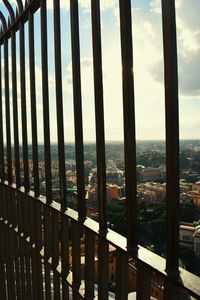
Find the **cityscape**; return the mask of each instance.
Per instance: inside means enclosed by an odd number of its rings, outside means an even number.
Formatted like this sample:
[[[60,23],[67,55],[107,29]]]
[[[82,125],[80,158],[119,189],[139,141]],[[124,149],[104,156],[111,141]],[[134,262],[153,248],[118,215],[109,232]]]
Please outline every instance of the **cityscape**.
[[[165,145],[164,141],[137,141],[137,180],[138,210],[139,236],[139,244],[160,255],[165,257],[165,226],[166,204],[166,184]],[[180,238],[179,260],[180,266],[199,276],[200,274],[200,141],[196,140],[184,140],[180,142]],[[123,142],[108,142],[106,145],[106,170],[108,227],[121,234],[126,237],[125,188],[124,161]],[[87,216],[98,221],[98,193],[95,143],[91,143],[84,144],[85,189],[86,193],[85,198],[87,209]],[[77,192],[75,150],[74,143],[66,144],[65,150],[66,158],[66,172],[67,196],[68,206],[73,209],[77,210]],[[52,144],[51,147],[52,189],[54,200],[59,202],[59,176],[57,146]],[[39,157],[40,189],[41,194],[45,196],[45,169],[43,145],[39,145],[38,149]],[[33,172],[32,152],[31,146],[29,146],[29,161],[30,181],[33,189],[32,171]],[[23,172],[21,171],[21,181],[23,182]],[[21,170],[23,169],[23,163],[21,158]]]

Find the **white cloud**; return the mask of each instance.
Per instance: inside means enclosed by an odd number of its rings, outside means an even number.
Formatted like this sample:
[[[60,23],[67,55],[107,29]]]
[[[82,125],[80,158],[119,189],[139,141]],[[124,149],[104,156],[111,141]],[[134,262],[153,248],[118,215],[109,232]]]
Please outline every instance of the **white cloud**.
[[[150,8],[144,7],[137,8],[137,2],[140,6],[139,0],[134,2],[134,7],[132,11],[133,29],[134,70],[135,80],[135,96],[136,108],[137,130],[138,138],[143,138],[160,137],[164,137],[164,91],[163,76],[164,72],[163,67],[162,25],[161,12],[161,0],[152,0]],[[185,0],[178,0],[176,4],[177,34],[178,42],[179,89],[180,91],[181,132],[183,137],[186,132],[184,128],[188,128],[187,133],[185,137],[189,138],[189,132],[194,131],[194,122],[189,121],[194,110],[186,108],[185,102],[183,101],[183,97],[189,101],[195,100],[200,101],[200,81],[198,76],[200,69],[200,20],[198,14],[200,7],[200,2],[196,0],[189,1]],[[119,16],[117,8],[114,13],[116,17],[117,23],[119,26]],[[199,118],[195,118],[196,125],[200,125]],[[190,116],[186,118],[187,111],[191,112]]]
[[[114,8],[116,6],[117,2],[116,0],[101,0],[100,2],[100,6],[102,10],[110,10]],[[82,7],[87,9],[90,10],[91,6],[91,1],[89,0],[80,0],[79,2]]]
[[[159,0],[152,0],[151,4],[150,2],[151,12],[158,13],[160,14],[161,12],[161,1]]]
[[[198,14],[200,7],[200,2],[197,0],[185,1],[187,0],[177,1],[176,9],[177,29],[177,36],[178,58],[179,87],[180,94],[190,96],[200,96],[200,81],[198,76],[200,69],[200,57],[199,53],[200,47],[200,20]],[[151,66],[150,71],[155,80],[162,81],[163,67],[162,60],[160,59]]]
[[[83,120],[83,125],[84,135],[86,140],[95,140],[95,134],[94,111],[94,97],[93,74],[93,62],[91,57],[83,57],[80,62],[81,64],[81,78],[82,98]],[[65,131],[68,132],[68,136],[73,140],[73,132],[72,123],[74,122],[73,117],[73,97],[72,66],[72,62],[70,62],[67,67],[64,71],[63,81],[63,85],[64,93],[68,93],[63,97],[67,99],[66,113],[65,113],[67,122]],[[71,120],[71,122],[68,121]],[[70,114],[69,112],[70,109]]]
[[[60,8],[65,10],[69,10],[69,0],[61,0],[60,3]],[[53,0],[47,0],[47,9],[52,10],[53,10]]]
[[[109,10],[114,8],[117,2],[117,0],[101,0],[100,3],[101,8],[104,12],[104,10]],[[81,7],[87,10],[90,10],[91,8],[91,0],[79,0],[79,3]],[[68,0],[60,0],[60,5],[61,9],[69,10],[70,5],[70,1]],[[51,10],[53,9],[53,0],[47,0],[47,8]]]
[[[137,8],[137,3],[139,4],[141,0],[136,0],[132,11],[133,17],[133,39],[134,61],[134,76],[137,129],[137,137],[141,139],[144,138],[164,138],[164,99],[163,66],[162,31],[161,8],[161,0],[152,0],[150,7],[148,6]],[[178,44],[179,80],[180,98],[181,126],[182,138],[186,132],[185,137],[192,137],[192,128],[198,127],[200,121],[195,112],[198,108],[189,108],[186,104],[186,100],[191,103],[194,99],[198,102],[200,99],[200,82],[199,78],[200,62],[200,20],[198,14],[200,10],[200,0],[176,0],[176,7],[177,30]],[[102,29],[103,76],[104,92],[104,105],[105,113],[106,135],[107,139],[116,139],[121,138],[123,129],[122,119],[123,115],[122,106],[122,88],[120,51],[119,26],[119,14],[118,1],[112,0],[101,0],[101,10],[110,10],[116,17],[116,22],[112,23],[106,19],[107,13],[102,19],[104,25]],[[81,54],[81,73],[84,127],[84,131],[87,139],[94,139],[94,98],[93,75],[93,68],[90,45],[85,42],[90,39],[83,39],[84,47]],[[71,122],[71,117],[67,111],[67,107],[72,100],[72,66],[69,62],[63,73],[64,104],[66,107],[66,123]],[[90,0],[80,0],[79,4],[86,11],[90,10]],[[91,32],[80,23],[82,36],[87,35],[91,36]],[[62,9],[69,10],[69,1],[65,0],[60,2]],[[41,78],[41,69],[36,70],[38,83],[40,86]],[[50,77],[49,82],[53,92],[55,85],[55,79]],[[53,0],[48,0],[48,9],[53,9]],[[80,21],[84,23],[87,17],[83,14]],[[190,121],[193,113],[195,117],[195,122]],[[70,103],[70,111],[71,112],[72,106]]]

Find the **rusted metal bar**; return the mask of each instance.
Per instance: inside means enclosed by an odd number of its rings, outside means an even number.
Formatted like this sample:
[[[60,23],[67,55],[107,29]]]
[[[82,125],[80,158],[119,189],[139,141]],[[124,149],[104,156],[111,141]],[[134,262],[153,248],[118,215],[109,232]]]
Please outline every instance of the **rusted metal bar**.
[[[37,122],[36,101],[36,96],[35,75],[35,52],[34,31],[34,17],[32,12],[30,9],[29,14],[29,49],[30,71],[30,87],[31,109],[31,114],[32,136],[32,147],[33,159],[32,157],[33,163],[33,167],[34,187],[35,197],[38,197],[40,193],[39,175],[38,160],[38,145]]]
[[[81,86],[80,65],[80,50],[79,31],[78,8],[78,1],[76,0],[75,1],[71,0],[70,2],[71,24],[71,34],[72,56],[73,80],[73,86],[74,108],[75,134],[76,161],[77,186],[78,209],[79,215],[80,220],[84,220],[86,216],[85,192],[84,175],[84,161],[83,138],[82,112]]]
[[[162,1],[163,38],[164,50],[164,66],[165,88],[165,105],[166,127],[166,203],[167,207],[166,226],[167,233],[166,256],[166,270],[169,276],[178,276],[179,254],[179,123],[178,100],[178,85],[177,62],[177,52],[176,31],[175,8],[174,0]]]
[[[102,69],[101,37],[100,12],[100,7],[99,0],[95,1],[91,0],[92,16],[92,29],[93,51],[93,57],[94,79],[95,107],[96,133],[97,167],[98,191],[99,215],[99,220],[100,232],[105,233],[107,230],[107,220],[106,197],[106,174],[105,151],[105,144],[104,121],[104,117],[103,94]]]
[[[126,1],[120,0],[120,18],[121,40],[122,71],[123,89],[123,108],[124,130],[124,140],[125,162],[125,172],[126,194],[126,205],[127,227],[127,247],[129,251],[135,254],[137,253],[138,244],[138,240],[137,236],[138,232],[137,223],[137,188],[136,165],[136,146],[135,123],[135,114],[134,93],[133,70],[133,58],[132,35],[131,7],[131,1],[129,0]]]
[[[42,86],[43,108],[43,117],[44,139],[44,143],[45,165],[45,172],[46,192],[46,201],[49,205],[52,201],[52,188],[51,163],[51,159],[50,136],[50,132],[49,109],[49,96],[48,73],[48,63],[47,40],[47,17],[46,4],[46,0],[41,0],[40,3],[41,9],[40,7],[41,17],[40,15],[41,23],[41,48],[42,58],[41,56],[42,62]]]
[[[59,168],[60,191],[60,195],[61,207],[62,210],[66,210],[67,206],[66,189],[65,163],[65,148],[64,141],[63,110],[62,79],[61,56],[61,48],[60,25],[60,0],[54,0],[54,32],[55,66],[55,70],[56,92],[56,96],[57,118],[57,126],[58,146]]]

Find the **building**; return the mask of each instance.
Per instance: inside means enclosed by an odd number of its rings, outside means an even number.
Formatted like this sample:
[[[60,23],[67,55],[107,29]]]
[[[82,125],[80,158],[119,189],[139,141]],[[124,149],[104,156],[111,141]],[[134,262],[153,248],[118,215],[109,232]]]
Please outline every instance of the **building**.
[[[197,224],[193,223],[194,224],[187,223],[189,224],[181,224],[180,227],[180,232],[179,237],[180,243],[188,246],[192,248],[197,256],[200,256],[200,226],[197,222]]]
[[[192,247],[193,247],[194,242],[194,238],[195,228],[193,224],[189,224],[185,225],[180,225],[180,232],[179,239],[181,243],[189,245]]]
[[[120,194],[118,193],[120,193],[120,189],[118,185],[110,184],[108,184],[107,187],[107,200],[110,201],[114,199],[118,199]]]
[[[194,238],[194,251],[199,257],[200,255],[200,225],[198,225],[195,227]]]

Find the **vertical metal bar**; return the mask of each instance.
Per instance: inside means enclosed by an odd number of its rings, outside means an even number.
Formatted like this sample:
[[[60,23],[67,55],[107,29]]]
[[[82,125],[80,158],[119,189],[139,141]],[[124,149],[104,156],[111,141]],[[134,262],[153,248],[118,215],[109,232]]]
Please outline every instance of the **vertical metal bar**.
[[[11,276],[10,281],[11,279],[12,283],[14,289],[13,294],[15,300],[17,289],[18,278],[16,278],[16,276],[18,272],[18,265],[15,264],[14,254],[15,252],[15,238],[13,230],[14,229],[15,217],[16,212],[15,207],[15,198],[14,191],[11,186],[6,186],[6,201],[9,202],[9,208],[10,212],[9,221],[9,225],[8,229],[9,233],[9,252],[10,260]]]
[[[52,188],[51,165],[51,158],[50,141],[49,108],[49,97],[48,74],[48,63],[47,40],[47,19],[46,4],[46,0],[42,0],[40,1],[41,21],[41,42],[42,64],[42,85],[43,107],[43,116],[44,138],[45,161],[45,171],[46,193],[46,200],[49,205],[52,201]]]
[[[69,226],[68,217],[66,217],[63,213],[61,216],[61,254],[62,272],[62,298],[68,300],[69,298],[69,288],[66,279],[69,272]]]
[[[17,299],[21,299],[22,297],[21,292],[21,288],[20,271],[19,254],[19,250],[18,243],[19,245],[18,238],[15,233],[14,235],[14,249],[15,265],[15,270],[16,286],[16,293]]]
[[[21,237],[23,236],[23,227],[24,229],[23,222],[24,218],[23,213],[24,215],[23,205],[21,197],[21,191],[18,191],[17,193],[17,197],[18,207],[17,205],[18,210],[17,215],[18,213],[18,226],[19,244],[19,248],[20,266],[20,271],[21,277],[20,275],[21,283],[21,289],[22,299],[26,298],[27,295],[26,294],[25,275],[25,271],[24,254],[24,245]]]
[[[58,211],[56,211],[52,210],[52,257],[53,271],[53,275],[54,293],[54,298],[55,300],[59,300],[60,298],[60,279],[58,274],[56,270],[57,267],[59,262],[59,251],[58,247],[59,233],[60,226],[59,225],[59,218]]]
[[[190,299],[192,298],[188,295],[184,295],[183,290],[182,290],[173,284],[173,281],[170,280],[169,277],[167,277],[165,278],[164,287],[163,296],[163,300],[169,300],[167,299],[174,300],[186,299]]]
[[[7,214],[6,219],[6,223],[4,223],[4,231],[5,245],[5,249],[6,271],[6,275],[8,291],[8,299],[15,299],[15,291],[14,272],[13,258],[12,247],[12,234],[9,225],[9,219]],[[4,201],[6,201],[8,206],[8,209],[10,205],[9,201],[10,203],[10,192],[8,189],[4,188],[4,194],[3,192]]]
[[[38,291],[37,291],[39,300],[40,299],[43,299],[43,281],[42,270],[43,266],[41,260],[41,258],[39,254],[42,248],[43,243],[42,238],[42,227],[43,229],[42,220],[42,204],[38,202],[38,204],[36,201],[35,205],[36,205],[35,209],[36,217],[35,215],[36,221],[35,225],[36,227],[35,237],[36,255],[37,273],[38,287]]]
[[[44,254],[45,256],[44,261],[45,279],[45,291],[46,299],[51,299],[51,289],[50,272],[50,268],[48,264],[48,261],[50,257],[52,252],[51,249],[52,240],[51,237],[52,228],[51,211],[49,206],[45,206],[44,209]]]
[[[105,240],[100,236],[99,235],[98,244],[98,295],[99,299],[108,299],[108,291],[109,275],[108,277],[109,271],[108,267],[109,261],[109,245],[107,241]]]
[[[8,182],[11,183],[12,183],[12,167],[11,148],[11,140],[10,121],[10,104],[9,85],[9,74],[8,55],[8,40],[6,37],[4,40],[4,69],[5,97],[6,117],[6,132],[7,152],[7,164]]]
[[[27,128],[27,120],[26,99],[26,90],[25,69],[25,44],[24,29],[24,25],[22,21],[20,21],[19,25],[19,29],[20,49],[20,72],[21,92],[21,102],[22,122],[22,131],[23,151],[23,156],[24,176],[24,186],[26,191],[29,191],[30,187],[29,178],[29,174],[28,153],[28,149]]]
[[[27,295],[27,299],[33,299],[32,288],[32,273],[31,275],[32,271],[32,268],[30,258],[30,249],[29,244],[28,246],[24,240],[25,244],[25,257],[26,273],[26,283]]]
[[[32,295],[33,299],[36,299],[37,295],[36,297],[37,279],[36,268],[34,258],[34,237],[35,229],[34,207],[33,199],[30,196],[28,200],[30,203],[30,248],[31,266],[31,273],[32,291]]]
[[[23,289],[24,297],[28,297],[27,282],[27,266],[25,256],[26,258],[26,249],[25,240],[27,236],[27,216],[25,196],[24,192],[21,189],[18,194],[18,197],[20,205],[19,207],[20,211],[20,249],[21,257],[20,255],[21,271],[22,277],[21,277]]]
[[[30,205],[29,196],[23,192],[21,193],[21,197],[23,204],[24,215],[23,224],[23,229],[24,237],[23,235],[24,249],[25,268],[26,274],[26,289],[27,297],[28,299],[32,299],[32,292],[31,279],[31,275],[30,254],[30,250],[29,246],[26,242],[26,240],[30,238],[30,228],[31,230],[30,221]]]
[[[63,106],[62,83],[62,79],[61,56],[61,48],[60,25],[60,0],[54,0],[54,38],[55,60],[55,68],[56,90],[56,95],[57,117],[57,125],[58,145],[59,167],[60,190],[61,209],[64,210],[67,208],[66,189],[65,163],[65,155],[64,138],[63,115]]]
[[[94,297],[94,285],[95,279],[94,275],[95,273],[95,263],[94,259],[95,251],[95,237],[93,233],[91,231],[87,230],[85,234],[85,298],[88,299],[93,299]]]
[[[1,198],[0,205],[0,246],[1,244],[0,251],[0,282],[2,297],[4,299],[6,299],[7,295],[6,294],[6,286],[5,261],[4,244],[4,240],[3,215],[3,194],[2,183],[0,183],[0,200]]]
[[[95,105],[96,132],[97,161],[97,167],[98,189],[99,215],[100,232],[107,232],[107,220],[106,197],[106,174],[105,151],[105,144],[104,121],[103,93],[102,70],[102,63],[101,42],[100,7],[99,0],[95,1],[91,0],[92,16],[92,28],[93,50],[93,57],[94,79]]]
[[[119,300],[127,300],[128,298],[128,282],[129,284],[128,278],[129,274],[128,265],[128,253],[125,252],[120,250],[121,249],[117,249],[116,252],[116,299]]]
[[[7,220],[10,225],[12,221],[11,222],[12,217],[11,217],[12,215],[12,211],[10,198],[10,194],[8,188],[8,186],[6,185],[4,186],[5,192],[5,196],[7,200],[6,207],[7,205],[7,213],[6,220]]]
[[[32,254],[32,278],[33,286],[32,284],[33,292],[33,299],[36,299],[40,297],[40,283],[38,279],[39,270],[39,266],[37,262],[36,244],[37,236],[37,232],[36,223],[37,215],[36,211],[37,207],[36,199],[30,197],[30,204],[31,212],[30,216],[31,226],[31,236]]]
[[[16,232],[18,224],[18,215],[17,217],[18,209],[17,193],[13,188],[13,198],[14,206],[13,210],[14,212],[14,217],[15,219],[13,224],[14,232],[14,253],[15,269],[16,287],[17,299],[21,299],[22,298],[21,291],[21,287],[20,270],[19,253],[19,240],[18,242],[19,237]]]
[[[9,218],[10,212],[9,208],[10,202],[5,200],[5,220],[8,222],[9,222]],[[7,192],[6,187],[7,183],[6,183],[3,188],[4,194],[5,199],[7,199],[6,196],[6,190]]]
[[[83,138],[82,115],[82,113],[81,85],[80,66],[80,52],[79,31],[78,8],[78,1],[76,0],[75,1],[71,0],[70,2],[71,24],[71,34],[72,56],[73,78],[73,86],[74,108],[75,134],[76,161],[77,183],[78,208],[79,218],[80,220],[84,220],[86,216],[85,194],[84,173],[84,161]]]
[[[151,291],[151,271],[148,267],[146,268],[145,269],[145,265],[139,261],[137,263],[137,300],[148,300],[150,299]]]
[[[8,248],[7,243],[8,239],[6,238],[7,234],[6,228],[7,229],[5,224],[3,224],[3,236],[4,244],[3,242],[4,247],[4,251],[5,259],[4,266],[5,272],[6,286],[7,296],[8,298],[11,297],[10,290],[11,288],[10,284],[9,277],[10,274],[8,265],[9,261],[8,252]]]
[[[27,270],[26,251],[26,247],[25,240],[27,236],[27,214],[26,205],[27,203],[24,192],[21,189],[18,194],[18,197],[20,205],[19,210],[20,208],[20,255],[21,271],[22,291],[22,297],[28,298],[28,294],[29,292],[27,288]]]
[[[4,261],[5,278],[6,282],[5,281],[6,288],[6,292],[8,297],[8,283],[7,278],[8,274],[7,269],[6,263],[7,265],[7,254],[6,241],[5,230],[6,232],[5,220],[7,219],[6,210],[6,206],[7,202],[5,197],[5,193],[4,184],[2,184],[2,188],[1,199],[3,211],[3,245]]]
[[[14,141],[14,146],[15,164],[15,168],[16,184],[17,188],[20,187],[20,181],[21,183],[20,176],[20,170],[19,151],[19,138],[18,119],[18,105],[17,96],[16,67],[16,35],[14,30],[12,30],[11,35],[11,40],[12,60],[12,88],[13,108],[13,121]]]
[[[4,242],[3,225],[1,220],[0,227],[0,245],[1,243],[0,252],[0,277],[1,295],[2,299],[7,299],[6,284],[5,267],[5,259],[4,246]],[[2,193],[1,195],[1,200],[2,198]]]
[[[30,87],[31,107],[31,115],[32,135],[32,143],[33,163],[34,187],[35,197],[38,197],[40,193],[39,184],[39,178],[38,157],[38,148],[37,127],[37,120],[36,105],[35,74],[35,59],[34,55],[35,51],[34,34],[34,20],[33,13],[30,9],[29,12],[29,48],[30,68]]]
[[[127,247],[129,252],[137,253],[137,245],[138,241],[137,236],[138,229],[137,228],[137,189],[136,166],[136,147],[135,124],[135,114],[134,93],[133,70],[133,58],[132,35],[131,7],[131,0],[123,1],[125,0],[120,0],[120,19],[121,41],[122,70],[123,88],[123,107],[124,129],[124,140],[125,162],[125,171],[126,193],[126,205],[127,227]]]
[[[178,272],[179,248],[179,123],[178,100],[178,85],[177,62],[176,26],[175,13],[175,5],[174,0],[162,1],[163,38],[164,52],[164,65],[165,87],[165,104],[166,126],[166,184],[167,188],[166,193],[167,214],[166,219],[167,240],[166,251],[166,272],[172,276],[177,276]]]
[[[3,123],[2,100],[2,67],[1,47],[0,45],[0,179],[3,181],[5,179],[4,160],[4,149],[3,132]]]
[[[73,221],[72,221],[71,225],[72,229],[72,263],[73,281],[73,299],[80,299],[80,298],[77,292],[79,289],[81,282],[81,263],[80,240],[80,226],[77,222]]]

